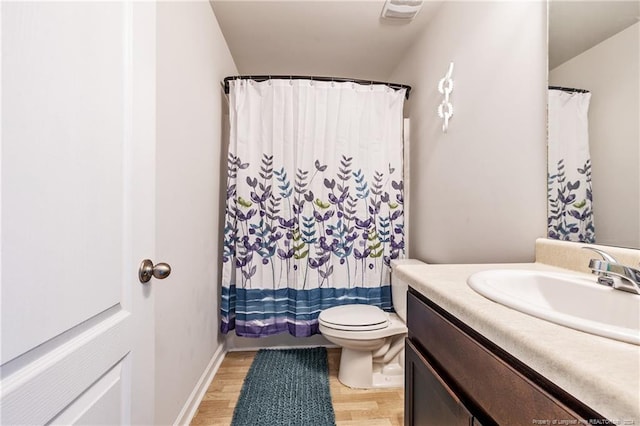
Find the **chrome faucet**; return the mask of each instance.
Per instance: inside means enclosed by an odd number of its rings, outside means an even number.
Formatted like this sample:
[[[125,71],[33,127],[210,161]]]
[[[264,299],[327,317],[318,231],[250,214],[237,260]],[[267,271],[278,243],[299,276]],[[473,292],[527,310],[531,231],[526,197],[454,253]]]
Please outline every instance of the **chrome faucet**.
[[[616,289],[638,294],[640,294],[640,270],[629,267],[621,264],[612,256],[602,250],[591,247],[585,246],[582,248],[594,251],[600,255],[603,259],[591,259],[589,263],[589,267],[594,274],[598,275],[598,283],[610,286]]]

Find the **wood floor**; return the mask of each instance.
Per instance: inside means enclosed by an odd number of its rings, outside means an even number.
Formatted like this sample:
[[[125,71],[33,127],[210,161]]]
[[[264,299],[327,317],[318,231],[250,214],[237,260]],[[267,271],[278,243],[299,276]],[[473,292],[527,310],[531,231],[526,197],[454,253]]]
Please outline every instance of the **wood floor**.
[[[403,426],[403,389],[388,389],[362,390],[352,389],[343,385],[338,381],[337,376],[340,354],[340,349],[328,349],[330,380],[330,386],[337,426],[357,425],[376,426]],[[237,400],[245,377],[255,356],[256,352],[232,352],[227,354],[201,403],[191,425],[230,425]]]

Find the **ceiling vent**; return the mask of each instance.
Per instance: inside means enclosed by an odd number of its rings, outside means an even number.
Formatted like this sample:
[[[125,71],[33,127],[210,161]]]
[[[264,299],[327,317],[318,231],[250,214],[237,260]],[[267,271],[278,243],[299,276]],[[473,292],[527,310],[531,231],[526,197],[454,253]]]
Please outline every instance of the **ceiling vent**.
[[[382,12],[382,18],[397,21],[409,21],[413,20],[420,10],[424,2],[420,0],[386,0]]]

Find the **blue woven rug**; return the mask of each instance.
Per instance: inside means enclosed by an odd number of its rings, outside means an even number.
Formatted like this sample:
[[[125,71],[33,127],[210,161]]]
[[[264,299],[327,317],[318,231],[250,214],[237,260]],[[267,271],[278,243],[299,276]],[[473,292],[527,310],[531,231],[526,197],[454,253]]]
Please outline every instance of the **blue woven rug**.
[[[277,426],[283,425],[300,426],[306,425],[323,426],[335,425],[335,419],[329,387],[327,353],[325,348],[310,348],[306,349],[270,350],[259,350],[244,381],[240,396],[233,415],[232,426],[262,425]]]

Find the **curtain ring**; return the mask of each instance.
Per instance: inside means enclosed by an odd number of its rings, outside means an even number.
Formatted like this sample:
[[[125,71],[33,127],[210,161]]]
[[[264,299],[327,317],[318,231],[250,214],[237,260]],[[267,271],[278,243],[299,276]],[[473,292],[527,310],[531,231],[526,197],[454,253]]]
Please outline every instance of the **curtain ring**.
[[[271,86],[272,84],[271,77],[269,74],[268,79],[268,86]]]
[[[289,76],[290,80],[289,78],[289,85],[292,86],[293,86],[292,77],[293,76]]]
[[[311,76],[310,79],[310,86],[311,86],[315,85],[313,83],[313,76]]]

